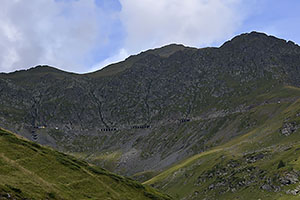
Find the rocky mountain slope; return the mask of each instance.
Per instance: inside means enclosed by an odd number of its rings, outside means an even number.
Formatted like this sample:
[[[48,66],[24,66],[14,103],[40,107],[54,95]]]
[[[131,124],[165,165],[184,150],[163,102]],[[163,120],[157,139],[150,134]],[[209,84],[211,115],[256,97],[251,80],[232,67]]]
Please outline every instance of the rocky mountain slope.
[[[272,119],[282,104],[291,105],[299,99],[299,92],[295,89],[292,93],[287,86],[299,87],[300,83],[300,47],[293,43],[257,32],[253,32],[235,37],[218,48],[206,48],[198,49],[175,45],[147,51],[93,73],[80,75],[64,72],[48,66],[40,66],[27,70],[0,75],[0,126],[17,132],[29,139],[48,145],[114,171],[127,175],[131,175],[140,180],[146,180],[181,160],[223,144],[258,127]],[[263,105],[276,106],[255,118],[251,112]]]
[[[5,130],[0,128],[0,199],[104,199],[114,199],[118,200],[123,199],[150,199],[170,199],[168,196],[164,195],[149,187],[140,184],[134,181],[111,173],[103,169],[92,166],[85,162],[78,160],[73,157],[64,154],[23,139]]]
[[[300,156],[300,98],[292,104],[286,103],[278,103],[264,104],[252,109],[250,117],[254,119],[259,119],[271,113],[273,116],[268,119],[265,123],[257,127],[249,129],[247,133],[232,140],[226,144],[220,145],[202,153],[198,154],[178,163],[149,180],[144,182],[161,189],[170,194],[176,199],[238,199],[242,200],[255,199],[272,199],[291,200],[300,198]],[[286,88],[286,93],[300,93],[300,88]]]

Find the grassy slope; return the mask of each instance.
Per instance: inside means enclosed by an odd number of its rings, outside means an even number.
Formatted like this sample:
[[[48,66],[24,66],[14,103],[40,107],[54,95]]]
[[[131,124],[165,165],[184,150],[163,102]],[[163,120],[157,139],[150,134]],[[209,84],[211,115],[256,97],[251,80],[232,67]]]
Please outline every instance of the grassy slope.
[[[75,158],[28,141],[21,138],[12,133],[0,128],[0,199],[6,199],[8,195],[18,199],[24,198],[35,199],[126,199],[170,199],[168,197],[147,186],[144,186],[134,181],[111,173],[102,169],[91,166],[85,162],[80,161]]]
[[[253,118],[264,122],[263,124],[250,130],[247,134],[236,138],[225,144],[194,156],[171,167],[160,174],[145,182],[145,184],[153,185],[170,194],[177,199],[187,198],[190,199],[201,199],[205,198],[210,199],[299,199],[299,195],[296,196],[285,193],[290,189],[295,189],[299,184],[292,184],[282,185],[280,178],[285,177],[287,173],[292,173],[300,171],[299,153],[300,145],[300,129],[288,136],[284,136],[279,132],[285,122],[294,122],[300,125],[300,99],[290,102],[272,103],[258,106],[252,109],[248,118]],[[263,99],[279,99],[288,97],[299,98],[300,88],[286,87],[257,97]],[[253,162],[246,160],[259,155],[263,155],[263,157]],[[272,189],[268,190],[260,189],[264,185],[272,185]],[[285,163],[285,167],[278,168],[278,164],[281,160]],[[280,191],[275,191],[274,187],[280,187]]]

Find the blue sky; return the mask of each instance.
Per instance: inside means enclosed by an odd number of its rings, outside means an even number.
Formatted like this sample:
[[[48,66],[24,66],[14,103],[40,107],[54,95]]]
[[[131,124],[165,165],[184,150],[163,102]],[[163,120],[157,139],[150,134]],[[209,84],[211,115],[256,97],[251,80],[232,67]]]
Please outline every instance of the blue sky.
[[[296,0],[262,0],[260,1],[256,1],[254,6],[241,27],[236,31],[237,34],[241,32],[248,32],[254,30],[265,32],[268,34],[273,35],[288,40],[292,40],[298,44],[300,44],[300,11],[299,13],[300,5],[300,1]]]
[[[26,69],[39,64],[47,64],[68,71],[83,73],[97,70],[111,63],[120,61],[133,54],[152,48],[158,47],[172,43],[177,43],[195,47],[218,46],[235,36],[244,32],[259,31],[285,39],[300,43],[300,0],[294,0],[167,0],[40,0],[31,0],[30,4],[25,0],[1,0],[0,17],[0,72],[9,72],[21,69]]]

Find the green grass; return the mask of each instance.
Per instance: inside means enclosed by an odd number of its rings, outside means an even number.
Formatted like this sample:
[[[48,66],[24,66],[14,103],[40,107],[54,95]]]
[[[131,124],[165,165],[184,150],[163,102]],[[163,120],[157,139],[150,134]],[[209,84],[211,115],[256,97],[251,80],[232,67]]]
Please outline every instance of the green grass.
[[[79,158],[85,160],[98,166],[101,166],[106,169],[110,171],[116,170],[115,169],[117,164],[116,164],[119,160],[121,158],[122,152],[118,151],[113,151],[111,152],[95,153],[91,154],[80,152],[75,152],[69,153],[77,158]]]
[[[171,195],[176,199],[227,199],[283,199],[299,199],[299,195],[295,196],[287,193],[288,190],[296,188],[300,183],[284,185],[283,186],[279,179],[285,177],[287,173],[300,172],[300,129],[288,136],[281,135],[280,131],[284,123],[291,122],[299,124],[300,120],[300,111],[299,88],[289,87],[282,87],[259,96],[254,101],[258,102],[269,101],[269,104],[261,104],[254,107],[248,112],[237,117],[236,120],[240,120],[239,130],[249,130],[246,133],[238,137],[233,138],[227,142],[189,158],[174,165],[148,180],[143,183],[146,185],[152,185]],[[272,185],[273,189],[269,191],[261,188],[265,184]],[[249,123],[256,124],[252,127],[247,128]],[[281,161],[285,164],[278,168],[278,166]],[[280,191],[274,191],[276,187],[280,188]],[[257,156],[258,160],[253,161]],[[243,185],[244,181],[248,184]],[[235,166],[231,163],[237,163]],[[277,102],[281,99],[281,103]],[[258,157],[262,154],[262,158]]]
[[[154,189],[124,177],[113,174],[103,169],[91,165],[85,162],[68,155],[64,154],[23,139],[18,136],[3,129],[0,129],[0,198],[9,195],[17,199],[22,199],[26,198],[31,199],[119,199],[169,199],[169,197],[160,193]]]
[[[187,166],[191,164],[202,157],[216,152],[222,150],[220,149],[212,149],[214,150],[207,151],[196,155],[191,157],[176,165],[175,165],[149,180],[144,182],[144,184],[152,184],[156,182],[165,178],[171,174],[181,169],[182,168]]]

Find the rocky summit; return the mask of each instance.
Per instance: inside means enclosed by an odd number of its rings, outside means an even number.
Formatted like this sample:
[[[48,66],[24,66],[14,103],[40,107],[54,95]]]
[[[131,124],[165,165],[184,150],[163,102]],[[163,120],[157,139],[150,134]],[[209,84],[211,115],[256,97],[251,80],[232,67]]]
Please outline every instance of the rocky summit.
[[[300,126],[300,107],[295,107],[300,97],[300,47],[295,43],[257,32],[252,32],[237,36],[217,48],[205,48],[197,49],[174,44],[151,50],[132,56],[121,62],[110,65],[96,72],[85,74],[68,73],[49,66],[39,66],[26,70],[0,74],[0,126],[15,132],[29,139],[54,148],[105,168],[134,178],[141,181],[148,181],[159,188],[164,188],[171,196],[176,188],[165,183],[171,180],[154,177],[167,169],[173,172],[170,167],[206,152],[215,152],[215,148],[225,145],[227,149],[226,154],[232,155],[229,144],[233,145],[232,141],[241,142],[243,138],[253,134],[258,137],[272,133],[283,140],[298,134]],[[269,158],[268,148],[280,143],[259,139],[255,140],[255,148],[239,147],[236,151],[242,154],[233,161],[224,159],[222,166],[230,165],[232,162],[246,170],[248,166]],[[241,187],[231,187],[229,182],[218,187],[217,182],[211,182],[212,185],[202,187],[209,194],[214,195],[238,191],[247,185],[243,182]],[[199,170],[198,180],[190,184],[197,185],[217,177],[216,173],[235,174],[235,171],[220,171],[212,165],[213,172]],[[266,175],[265,184],[257,182],[259,190],[280,191],[275,183],[271,184]],[[199,198],[200,189],[194,191],[186,189],[186,193],[177,195],[181,198]],[[255,167],[252,176],[259,177],[261,172]],[[275,125],[269,124],[269,130],[263,126],[276,119]],[[299,172],[283,172],[293,174],[298,177]],[[261,155],[257,155],[257,151],[264,151]],[[185,176],[193,176],[191,171]],[[237,170],[236,166],[227,169]],[[289,106],[294,106],[292,110],[288,110]],[[220,157],[225,156],[216,151]],[[263,140],[265,145],[259,144]]]

